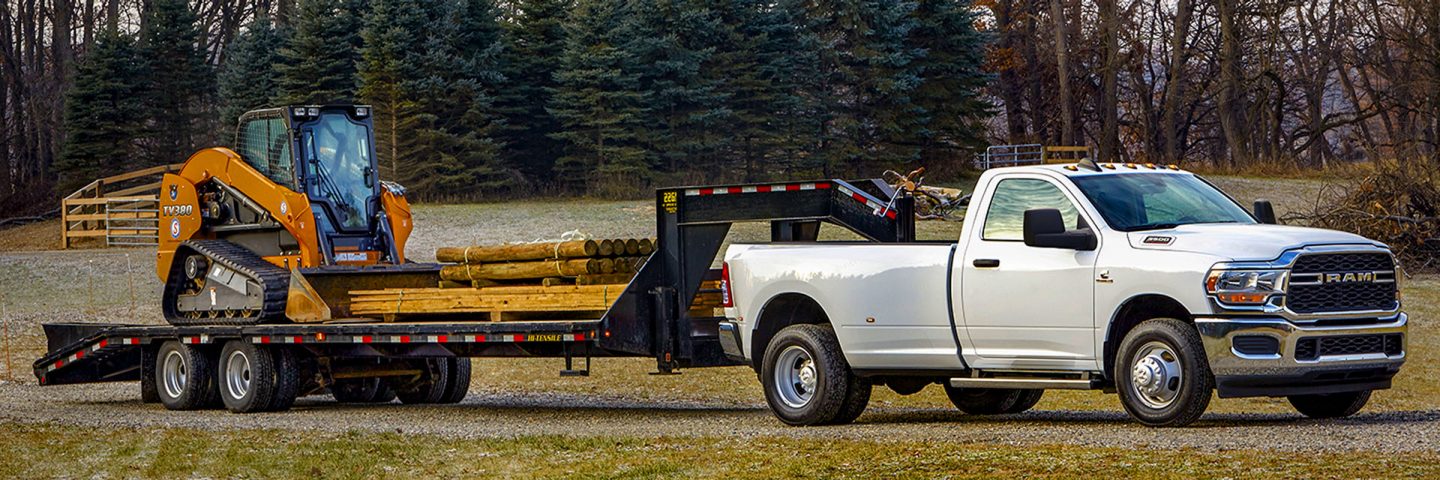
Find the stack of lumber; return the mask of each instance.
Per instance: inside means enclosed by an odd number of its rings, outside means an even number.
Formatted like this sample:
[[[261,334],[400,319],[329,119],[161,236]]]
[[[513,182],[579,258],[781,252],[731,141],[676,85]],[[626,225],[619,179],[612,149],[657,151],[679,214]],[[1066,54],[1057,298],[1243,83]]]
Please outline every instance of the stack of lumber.
[[[537,283],[544,285],[572,284],[581,285],[619,284],[627,283],[642,263],[654,250],[654,242],[650,239],[631,239],[582,240],[486,246],[444,247],[436,250],[437,261],[455,264],[442,267],[441,276],[443,280],[479,287],[507,284]]]
[[[416,288],[351,291],[351,309],[356,315],[381,318],[391,322],[399,317],[428,316],[464,314],[468,318],[493,321],[518,320],[566,320],[599,318],[624,290],[625,285],[606,285],[508,286],[495,286],[479,288]],[[718,288],[718,282],[705,282],[692,305],[691,315],[710,316],[720,307],[720,295],[710,291]]]
[[[400,316],[415,319],[446,316],[450,321],[460,317],[494,320],[568,320],[600,317],[620,294],[655,248],[653,239],[604,239],[438,248],[435,258],[444,264],[440,273],[442,280],[436,288],[416,288],[351,291],[351,310],[356,315],[394,320]],[[719,305],[718,282],[707,282],[695,299],[693,315],[711,316]]]

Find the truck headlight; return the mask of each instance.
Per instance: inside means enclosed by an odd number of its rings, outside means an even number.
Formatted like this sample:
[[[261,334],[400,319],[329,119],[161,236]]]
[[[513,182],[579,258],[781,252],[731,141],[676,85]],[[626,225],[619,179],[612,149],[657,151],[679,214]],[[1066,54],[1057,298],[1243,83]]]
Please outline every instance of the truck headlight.
[[[1287,270],[1211,270],[1207,276],[1206,287],[1208,293],[1215,296],[1221,303],[1240,305],[1253,305],[1264,304],[1271,295],[1284,292],[1288,275]]]

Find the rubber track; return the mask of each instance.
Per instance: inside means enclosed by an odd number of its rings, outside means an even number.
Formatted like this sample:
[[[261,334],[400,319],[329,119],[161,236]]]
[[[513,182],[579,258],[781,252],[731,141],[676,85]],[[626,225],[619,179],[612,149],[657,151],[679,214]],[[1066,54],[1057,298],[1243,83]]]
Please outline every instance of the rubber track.
[[[199,325],[252,325],[264,323],[286,323],[285,308],[289,285],[290,272],[265,260],[251,251],[225,240],[191,240],[183,243],[182,247],[187,248],[248,277],[261,285],[264,292],[262,308],[258,317],[207,317],[193,318],[167,316],[167,321],[174,325],[192,326]],[[178,295],[178,284],[165,286],[166,297]],[[171,274],[169,282],[182,282],[181,276]],[[174,302],[175,298],[166,298],[166,302]],[[181,261],[178,255],[176,261]]]

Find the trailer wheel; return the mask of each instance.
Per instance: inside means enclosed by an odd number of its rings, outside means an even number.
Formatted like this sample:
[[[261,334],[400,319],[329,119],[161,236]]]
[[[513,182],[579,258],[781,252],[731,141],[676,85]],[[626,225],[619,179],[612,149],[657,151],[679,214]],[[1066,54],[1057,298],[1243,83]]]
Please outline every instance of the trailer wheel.
[[[301,379],[299,373],[299,367],[295,352],[288,348],[272,348],[271,353],[274,361],[276,373],[276,381],[275,390],[270,405],[266,407],[266,411],[285,411],[291,408],[299,393]]]
[[[855,376],[844,358],[832,327],[825,325],[802,324],[789,326],[777,333],[767,346],[761,369],[762,383],[770,409],[782,422],[792,425],[818,425],[849,422],[860,413],[868,401],[869,384]]]
[[[407,404],[431,404],[440,403],[445,396],[447,384],[450,377],[450,364],[448,359],[442,358],[425,359],[423,372],[418,378],[404,384],[391,384],[401,402]]]
[[[439,403],[450,404],[460,403],[467,395],[471,382],[471,359],[463,357],[449,359],[449,375],[446,382],[446,390]]]
[[[1363,408],[1371,397],[1371,390],[1330,394],[1301,395],[1291,396],[1287,399],[1298,412],[1310,418],[1338,418],[1345,417],[1355,414]]]
[[[1202,415],[1211,399],[1214,382],[1198,333],[1193,326],[1176,319],[1160,318],[1143,322],[1127,334],[1119,346],[1114,367],[1117,389],[1123,405],[1129,414],[1138,421],[1149,426],[1179,427],[1192,423]]]
[[[270,351],[243,340],[232,340],[227,342],[221,352],[220,361],[219,389],[221,400],[229,411],[236,413],[250,413],[264,411],[271,408],[279,378],[274,358]]]
[[[213,360],[196,346],[182,344],[177,341],[168,341],[161,345],[156,356],[156,366],[155,385],[160,403],[170,410],[195,410],[205,408],[213,404],[218,393],[216,387]]]

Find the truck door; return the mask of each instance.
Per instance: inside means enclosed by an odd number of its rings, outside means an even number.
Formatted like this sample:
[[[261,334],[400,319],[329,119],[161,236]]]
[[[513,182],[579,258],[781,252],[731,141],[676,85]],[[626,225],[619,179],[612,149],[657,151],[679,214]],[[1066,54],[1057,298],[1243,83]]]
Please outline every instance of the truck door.
[[[998,179],[985,203],[981,223],[968,229],[965,250],[957,268],[961,272],[960,305],[963,329],[978,359],[973,368],[1094,368],[1093,273],[1098,251],[1079,251],[1066,249],[1029,247],[1023,243],[1023,215],[1026,210],[1040,208],[1058,208],[1068,224],[1080,229],[1091,225],[1070,194],[1054,180],[1038,175],[1015,175]]]

